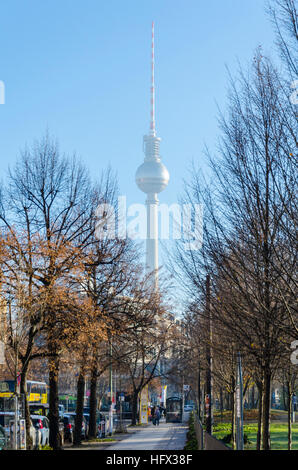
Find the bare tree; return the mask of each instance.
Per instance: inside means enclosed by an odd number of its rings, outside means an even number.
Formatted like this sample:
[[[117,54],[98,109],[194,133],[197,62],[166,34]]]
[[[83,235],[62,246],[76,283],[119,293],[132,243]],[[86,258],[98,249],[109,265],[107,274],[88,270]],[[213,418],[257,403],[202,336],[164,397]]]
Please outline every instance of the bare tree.
[[[277,46],[282,60],[286,66],[288,73],[290,73],[292,80],[297,79],[298,74],[297,61],[298,28],[297,6],[295,0],[271,0],[268,5],[268,11],[276,32],[277,42]]]
[[[1,220],[3,229],[14,242],[16,262],[21,265],[27,285],[27,295],[33,298],[33,288],[39,298],[46,300],[46,309],[36,309],[29,317],[28,327],[31,334],[27,356],[31,355],[36,332],[36,325],[43,325],[44,340],[49,358],[50,409],[50,441],[53,448],[59,447],[58,411],[58,383],[60,336],[64,327],[63,323],[67,318],[67,309],[65,309],[65,296],[61,302],[55,302],[58,294],[63,292],[62,286],[69,273],[76,269],[81,260],[82,248],[89,244],[90,234],[90,220],[94,220],[96,202],[86,170],[74,158],[70,159],[60,155],[57,143],[47,136],[30,149],[26,149],[22,154],[14,169],[10,170],[8,184],[1,196]],[[17,238],[16,231],[25,232],[21,243]]]
[[[185,252],[178,242],[174,261],[174,270],[189,291],[194,291],[202,312],[206,294],[204,286],[206,274],[211,274],[212,316],[232,337],[255,362],[256,368],[262,371],[262,389],[263,393],[262,418],[263,430],[262,440],[264,449],[270,448],[270,385],[278,364],[279,358],[285,354],[284,340],[287,332],[292,335],[295,329],[290,330],[288,310],[284,307],[286,297],[294,323],[296,313],[294,309],[294,287],[296,251],[295,245],[285,251],[285,245],[290,243],[289,232],[285,231],[285,225],[290,224],[287,208],[294,197],[293,185],[282,184],[285,164],[295,143],[293,122],[288,115],[288,100],[281,85],[280,78],[270,61],[264,58],[259,50],[254,58],[251,75],[241,71],[237,83],[231,78],[228,115],[220,117],[221,136],[216,157],[209,156],[212,172],[212,186],[204,181],[198,172],[194,171],[192,179],[186,187],[185,201],[191,204],[204,203],[204,244],[201,252]],[[287,273],[281,276],[282,266],[287,258]]]

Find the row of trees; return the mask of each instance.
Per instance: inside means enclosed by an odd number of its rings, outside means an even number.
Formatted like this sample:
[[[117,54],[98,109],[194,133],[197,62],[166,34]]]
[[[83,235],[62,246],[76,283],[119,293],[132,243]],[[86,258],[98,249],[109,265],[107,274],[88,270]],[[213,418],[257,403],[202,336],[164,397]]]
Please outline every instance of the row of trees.
[[[21,377],[21,392],[26,397],[26,382],[31,366],[40,360],[48,364],[50,439],[50,445],[55,449],[60,447],[58,401],[59,371],[67,362],[78,371],[78,385],[75,442],[80,443],[85,379],[90,375],[90,437],[96,436],[97,380],[112,363],[130,377],[133,390],[133,424],[136,420],[138,392],[158,374],[158,362],[166,347],[166,309],[161,294],[162,288],[157,293],[152,287],[150,277],[144,274],[137,247],[131,240],[111,238],[105,229],[109,221],[109,211],[97,211],[101,205],[117,207],[117,186],[115,177],[110,170],[104,172],[99,182],[92,183],[84,166],[74,157],[62,156],[57,143],[47,135],[31,148],[24,151],[2,187],[0,195],[0,269],[1,297],[8,307],[3,324],[7,364],[15,378],[18,373]],[[27,436],[29,436],[29,407],[26,400],[26,416]],[[96,232],[100,225],[101,236]]]
[[[237,77],[230,76],[227,114],[219,114],[220,135],[216,155],[206,151],[210,165],[211,177],[208,182],[195,167],[186,188],[183,203],[204,205],[204,242],[201,252],[186,252],[178,242],[171,267],[191,298],[185,320],[191,327],[193,349],[199,369],[212,374],[217,386],[228,391],[233,399],[235,390],[235,353],[242,352],[247,387],[250,380],[256,384],[259,392],[259,428],[257,448],[270,449],[270,408],[272,379],[283,371],[287,376],[290,404],[296,371],[290,359],[292,342],[298,338],[297,291],[297,103],[293,96],[293,79],[297,77],[297,62],[298,26],[295,2],[291,0],[276,0],[270,7],[269,11],[277,32],[278,45],[284,66],[277,68],[269,58],[264,56],[261,49],[257,50],[248,71],[240,70]],[[205,385],[211,381],[206,377]]]

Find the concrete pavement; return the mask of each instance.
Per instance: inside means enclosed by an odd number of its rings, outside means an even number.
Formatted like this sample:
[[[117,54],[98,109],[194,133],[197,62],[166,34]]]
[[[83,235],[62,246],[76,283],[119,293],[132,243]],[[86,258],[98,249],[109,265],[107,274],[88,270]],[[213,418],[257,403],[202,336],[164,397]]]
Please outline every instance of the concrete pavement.
[[[111,451],[124,450],[183,450],[186,442],[186,434],[188,430],[188,419],[189,413],[184,413],[184,423],[166,423],[164,419],[161,420],[159,426],[155,426],[151,423],[148,427],[141,429],[135,433],[118,442],[108,446],[107,450]]]

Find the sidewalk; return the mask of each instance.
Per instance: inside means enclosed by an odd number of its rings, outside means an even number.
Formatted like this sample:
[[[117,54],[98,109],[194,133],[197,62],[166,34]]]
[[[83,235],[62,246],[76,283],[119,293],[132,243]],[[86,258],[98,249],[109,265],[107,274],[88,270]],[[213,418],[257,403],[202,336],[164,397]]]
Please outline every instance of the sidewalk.
[[[159,426],[154,426],[151,422],[147,425],[130,427],[127,428],[127,433],[119,434],[115,434],[111,437],[116,441],[106,442],[93,442],[83,441],[81,446],[78,447],[68,446],[63,449],[68,450],[107,450],[111,451],[124,450],[183,450],[186,442],[186,434],[188,430],[188,412],[183,423],[166,423],[164,419],[161,420]]]
[[[87,440],[82,442],[80,446],[74,446],[71,444],[66,443],[63,449],[66,450],[107,450],[110,446],[130,437],[133,434],[137,433],[141,431],[146,427],[150,426],[150,424],[146,425],[140,426],[127,426],[127,432],[123,433],[116,433],[111,436],[106,437],[107,440],[102,442],[92,441]],[[109,438],[112,441],[108,441]]]
[[[155,426],[152,424],[146,428],[122,441],[112,444],[108,449],[112,451],[123,450],[183,450],[186,442],[186,435],[188,428],[187,423],[166,423],[165,421],[161,421],[159,426]]]

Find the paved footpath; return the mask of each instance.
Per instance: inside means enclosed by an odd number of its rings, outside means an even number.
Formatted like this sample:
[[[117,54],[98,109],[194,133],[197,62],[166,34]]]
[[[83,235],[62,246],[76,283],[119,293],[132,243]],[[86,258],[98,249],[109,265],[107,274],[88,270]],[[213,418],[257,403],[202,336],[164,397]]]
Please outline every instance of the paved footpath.
[[[188,413],[185,413],[184,423],[166,423],[165,420],[161,420],[159,426],[155,426],[151,423],[148,427],[144,428],[119,442],[108,446],[107,450],[111,451],[124,450],[183,450],[186,442],[186,434],[188,430]]]

